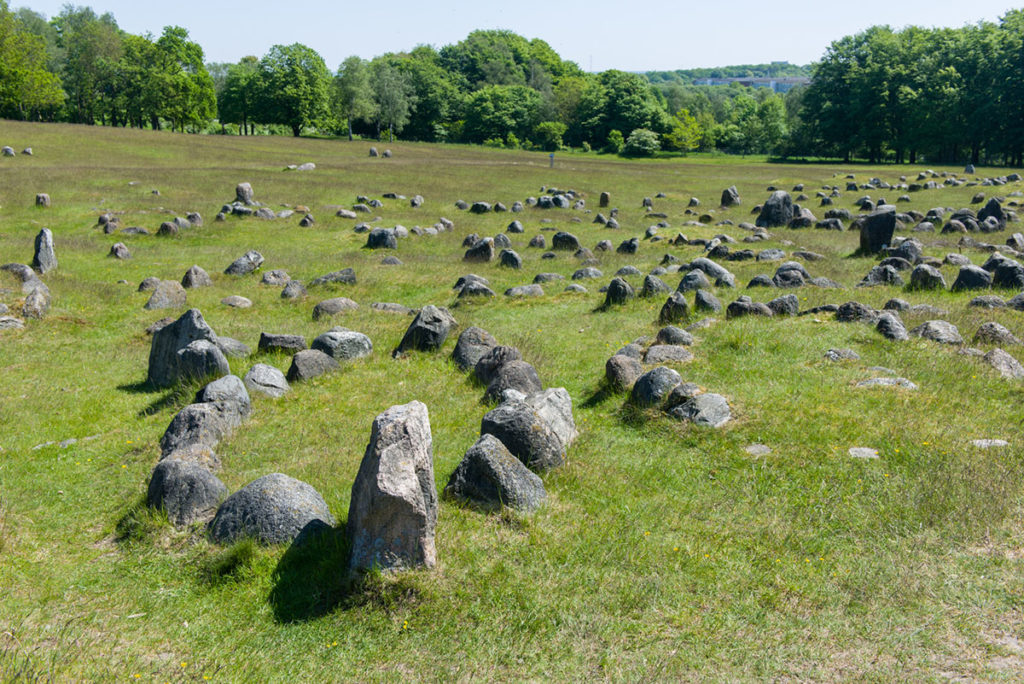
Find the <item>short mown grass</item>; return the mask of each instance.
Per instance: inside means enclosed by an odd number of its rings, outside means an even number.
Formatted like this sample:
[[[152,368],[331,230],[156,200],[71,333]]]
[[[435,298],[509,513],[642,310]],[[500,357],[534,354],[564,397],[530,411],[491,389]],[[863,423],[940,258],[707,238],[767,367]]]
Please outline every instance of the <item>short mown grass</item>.
[[[40,226],[54,230],[60,267],[45,278],[55,297],[49,317],[0,334],[0,669],[1,680],[415,680],[655,680],[1018,679],[1024,660],[1011,638],[1024,639],[1021,384],[1002,380],[979,360],[926,341],[888,343],[867,326],[835,323],[827,313],[784,320],[724,320],[696,333],[695,361],[678,368],[684,379],[729,397],[735,418],[722,430],[701,430],[631,406],[603,383],[605,360],[628,341],[655,335],[661,301],[637,300],[604,312],[598,288],[626,263],[648,272],[668,253],[689,262],[702,248],[644,241],[638,255],[598,254],[604,277],[576,296],[553,282],[537,300],[507,301],[500,293],[545,271],[570,276],[579,264],[567,253],[547,261],[525,244],[534,234],[569,229],[589,248],[604,238],[617,244],[653,224],[640,207],[645,196],[669,216],[665,237],[746,236],[738,226],[772,186],[844,186],[846,173],[895,181],[918,168],[767,164],[760,160],[701,156],[645,162],[566,154],[549,170],[546,154],[395,142],[392,160],[368,158],[368,143],[278,138],[230,138],[0,122],[0,142],[37,153],[0,162],[0,262],[28,262]],[[483,390],[448,361],[454,338],[438,353],[390,357],[411,319],[370,309],[376,301],[449,306],[462,328],[477,324],[521,351],[547,385],[568,388],[580,433],[564,467],[544,474],[549,502],[532,516],[487,512],[445,498],[439,511],[437,569],[349,579],[344,528],[351,488],[375,415],[392,405],[418,399],[429,407],[439,490],[479,432]],[[367,333],[374,355],[300,386],[280,402],[255,397],[252,419],[217,448],[231,492],[263,474],[282,472],[314,485],[338,520],[337,531],[303,547],[214,546],[199,527],[180,531],[142,503],[162,432],[197,387],[158,391],[146,385],[147,325],[170,312],[145,312],[137,284],[147,276],[178,280],[193,263],[211,272],[215,286],[187,293],[216,331],[256,347],[260,331],[316,335],[337,324]],[[823,253],[807,270],[840,282],[844,290],[796,289],[802,308],[854,299],[878,308],[893,296],[940,307],[966,338],[991,319],[1024,336],[1021,312],[967,308],[970,295],[853,287],[876,261],[851,257],[857,234],[777,229],[766,246]],[[455,232],[401,241],[401,267],[386,267],[333,208],[390,191],[427,198],[420,210],[386,199],[377,225],[431,225],[442,215],[456,222]],[[474,216],[454,210],[455,199],[511,202],[539,195],[542,186],[576,189],[594,212],[600,191],[610,190],[623,229],[614,232],[591,223],[593,214],[562,211]],[[221,271],[249,248],[302,281],[351,265],[359,283],[314,289],[304,301],[286,302],[257,276],[234,280]],[[318,222],[306,230],[297,221],[212,220],[240,181],[251,181],[258,199],[272,206],[306,205]],[[511,236],[524,270],[461,263],[461,241],[470,232],[494,236],[517,217],[527,233]],[[206,223],[176,239],[102,234],[94,225],[102,211],[155,232],[161,221],[197,209]],[[777,263],[729,262],[740,288],[716,291],[725,304],[742,293],[764,302],[781,292],[743,287]],[[962,207],[980,187],[914,193],[901,208]],[[499,297],[484,301],[457,300],[450,286],[469,271],[487,277]],[[330,296],[351,296],[361,308],[330,321],[312,321],[312,305]],[[883,373],[881,366],[918,384],[918,391],[856,388],[857,381]],[[690,196],[734,225],[683,226]],[[927,255],[959,251],[955,237],[924,234]],[[256,360],[288,370],[285,354],[230,361],[239,376]],[[830,346],[855,349],[862,361],[830,363],[822,355]],[[718,211],[721,190],[735,183],[744,204]],[[20,294],[0,273],[0,300],[16,310]],[[134,258],[120,263],[104,256],[115,241],[126,242]],[[230,293],[248,296],[254,307],[238,311],[219,304]],[[1011,447],[981,451],[970,444],[976,438],[1004,438]],[[877,461],[849,458],[853,445],[879,449]],[[751,457],[743,448],[758,442],[773,449],[769,456]],[[51,210],[32,207],[37,191],[52,195]],[[286,173],[284,166],[315,161],[312,173]],[[908,329],[929,318],[907,314]],[[963,248],[976,264],[988,254]]]

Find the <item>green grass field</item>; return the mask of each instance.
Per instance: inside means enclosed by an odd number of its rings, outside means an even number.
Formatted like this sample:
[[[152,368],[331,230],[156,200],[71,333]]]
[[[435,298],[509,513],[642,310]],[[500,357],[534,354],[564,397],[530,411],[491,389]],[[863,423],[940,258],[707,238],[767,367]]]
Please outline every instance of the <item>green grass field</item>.
[[[645,162],[561,153],[550,170],[546,154],[395,142],[391,159],[369,158],[370,143],[281,138],[233,138],[0,122],[0,144],[34,148],[33,157],[0,158],[0,262],[31,263],[34,236],[43,225],[54,231],[59,269],[44,277],[54,296],[49,316],[0,333],[0,681],[392,681],[947,680],[1019,680],[1024,669],[1024,448],[1020,437],[1022,385],[1002,379],[980,360],[928,341],[888,342],[867,325],[834,323],[831,313],[784,319],[726,319],[696,334],[695,361],[678,368],[684,379],[729,397],[735,419],[721,430],[697,429],[658,412],[636,410],[603,386],[604,363],[623,343],[656,333],[662,299],[635,301],[603,313],[598,288],[626,263],[648,273],[668,252],[686,263],[703,249],[643,241],[638,255],[598,254],[605,277],[577,296],[552,282],[541,299],[511,301],[500,293],[545,271],[569,275],[580,265],[569,253],[545,261],[525,243],[543,229],[569,229],[587,246],[641,235],[650,224],[640,200],[664,191],[653,207],[669,216],[665,237],[745,236],[737,226],[684,226],[690,196],[715,209],[723,188],[736,184],[744,204],[714,217],[746,222],[768,187],[844,185],[846,173],[893,182],[922,168],[768,164],[753,158],[701,157]],[[343,542],[310,549],[210,544],[201,527],[182,531],[142,505],[162,432],[188,396],[146,386],[150,323],[181,311],[145,311],[136,285],[147,276],[178,280],[193,263],[210,271],[216,286],[187,292],[214,330],[255,347],[261,331],[316,335],[337,323],[371,336],[374,355],[304,384],[279,401],[254,397],[253,418],[217,448],[231,492],[263,474],[282,472],[314,485],[342,524],[374,415],[417,398],[429,407],[439,490],[479,433],[483,391],[448,361],[455,334],[440,353],[390,358],[411,318],[372,311],[372,302],[449,306],[462,329],[475,324],[522,351],[547,386],[568,388],[581,434],[562,468],[543,474],[549,502],[534,515],[492,514],[442,499],[437,530],[438,568],[347,584]],[[967,308],[971,293],[910,293],[893,287],[853,288],[876,261],[852,257],[858,234],[775,228],[772,240],[749,247],[815,250],[829,258],[806,264],[812,275],[833,278],[846,289],[796,289],[802,308],[854,299],[879,309],[892,296],[941,307],[968,341],[980,324],[994,319],[1024,338],[1021,312]],[[429,226],[446,215],[455,231],[400,241],[403,266],[388,267],[332,208],[387,192],[425,196],[423,208],[385,199],[379,225]],[[511,202],[540,194],[541,185],[576,189],[595,213],[599,192],[609,190],[622,227],[616,232],[591,223],[592,214],[561,210],[475,216],[454,209],[455,199]],[[305,300],[285,301],[255,275],[237,279],[222,271],[249,248],[302,282],[345,266],[356,269],[358,285],[311,290]],[[212,221],[242,180],[269,206],[306,205],[318,223],[299,229],[297,219]],[[527,233],[510,236],[525,265],[521,271],[461,262],[466,234],[496,235],[517,217]],[[151,231],[173,216],[199,210],[206,224],[175,237],[104,235],[95,222],[107,210]],[[786,292],[744,287],[779,264],[728,263],[739,288],[716,292],[725,305],[741,293],[763,302]],[[900,210],[967,206],[977,187],[918,192]],[[450,290],[460,274],[485,275],[499,297],[466,303]],[[350,296],[362,307],[329,322],[311,320],[312,305],[331,296]],[[919,391],[857,389],[883,366],[919,384]],[[927,256],[957,252],[956,236],[924,234]],[[0,272],[0,300],[18,312],[19,289]],[[822,358],[831,346],[855,349],[862,360],[835,364]],[[975,438],[1006,438],[1009,448],[981,451],[970,444]],[[134,257],[123,263],[105,256],[114,242],[125,241]],[[855,460],[846,452],[856,445],[879,449],[878,460]],[[232,293],[252,299],[250,310],[220,305]],[[283,172],[286,164],[316,162],[313,172]],[[768,444],[770,456],[750,457],[744,446]],[[51,209],[33,207],[38,191],[52,195]],[[242,376],[254,360],[232,359],[232,372]],[[287,371],[286,355],[258,358]],[[849,208],[860,193],[844,192],[836,206]],[[928,317],[903,315],[908,330]],[[963,249],[977,265],[988,253]],[[977,237],[1002,244],[1008,233]]]

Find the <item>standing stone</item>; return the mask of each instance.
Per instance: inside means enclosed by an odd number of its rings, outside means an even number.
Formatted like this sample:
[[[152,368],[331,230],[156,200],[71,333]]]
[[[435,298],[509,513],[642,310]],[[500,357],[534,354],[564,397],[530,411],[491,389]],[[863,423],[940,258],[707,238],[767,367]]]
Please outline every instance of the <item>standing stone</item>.
[[[196,340],[207,340],[215,343],[217,338],[214,332],[206,322],[198,309],[190,309],[174,322],[162,327],[153,334],[149,359],[148,381],[159,387],[165,387],[177,382],[180,377],[177,352]]]
[[[610,192],[605,191],[600,194],[599,203],[599,208],[607,208],[610,203]]]
[[[353,572],[377,568],[384,571],[398,570],[420,566],[432,567],[436,564],[435,533],[438,507],[433,468],[432,439],[427,408],[418,400],[408,404],[393,406],[377,416],[373,423],[371,437],[352,488],[348,520],[348,535],[352,545],[350,567]]]
[[[765,202],[755,223],[757,227],[770,228],[787,226],[793,218],[794,212],[792,200],[788,192],[777,190]]]
[[[253,197],[254,199],[254,193],[250,183],[246,182],[236,185],[236,201],[247,206],[254,204]]]
[[[213,285],[213,281],[208,273],[198,265],[194,265],[187,270],[182,279],[181,283],[182,287],[189,289],[203,287],[209,287]]]
[[[742,202],[736,186],[731,186],[723,191],[720,204],[723,208],[738,205]]]
[[[110,250],[108,256],[121,260],[130,259],[132,254],[124,243],[118,242],[113,245]]]
[[[542,504],[546,497],[543,482],[518,459],[493,435],[485,434],[468,450],[444,489],[446,495],[471,500],[482,506],[499,508],[503,506],[526,512],[532,512]]]
[[[410,325],[393,355],[397,357],[411,349],[422,351],[433,351],[440,348],[444,343],[450,331],[457,325],[455,319],[446,308],[440,308],[432,305],[428,305],[422,308]]]
[[[664,324],[675,323],[688,317],[689,313],[689,306],[683,293],[677,291],[670,294],[662,308],[659,315],[659,323]]]
[[[617,277],[612,279],[607,289],[605,302],[604,304],[605,308],[624,303],[630,299],[635,298],[635,293],[632,287],[622,278]]]
[[[53,235],[49,228],[42,228],[35,238],[35,251],[32,264],[32,268],[41,274],[44,274],[56,269],[58,264],[54,249]]]
[[[892,205],[881,205],[864,219],[860,232],[860,243],[859,252],[866,255],[880,253],[884,247],[891,245],[896,222],[896,207]]]
[[[150,310],[166,308],[180,308],[185,306],[187,301],[187,296],[185,290],[178,282],[165,280],[159,282],[146,304],[144,306],[145,309]]]
[[[43,208],[49,208],[51,205],[51,200],[49,195],[45,193],[38,193],[35,199],[35,203],[36,207]]]

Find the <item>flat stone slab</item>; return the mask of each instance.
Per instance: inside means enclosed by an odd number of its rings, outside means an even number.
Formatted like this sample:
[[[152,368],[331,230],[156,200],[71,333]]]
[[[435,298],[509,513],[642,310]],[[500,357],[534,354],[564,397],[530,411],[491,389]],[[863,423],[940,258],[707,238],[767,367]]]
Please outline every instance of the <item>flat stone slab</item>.
[[[972,446],[981,449],[1000,448],[1009,446],[1009,442],[1001,439],[976,439],[971,441]]]
[[[878,387],[895,387],[910,390],[917,390],[918,386],[914,383],[906,378],[894,377],[887,377],[885,378],[873,378],[858,382],[856,386],[861,388]]]
[[[768,456],[774,452],[768,445],[757,443],[744,447],[744,451],[751,456],[760,457]]]
[[[865,447],[852,447],[847,451],[851,457],[861,459],[879,459],[879,454],[877,449]]]

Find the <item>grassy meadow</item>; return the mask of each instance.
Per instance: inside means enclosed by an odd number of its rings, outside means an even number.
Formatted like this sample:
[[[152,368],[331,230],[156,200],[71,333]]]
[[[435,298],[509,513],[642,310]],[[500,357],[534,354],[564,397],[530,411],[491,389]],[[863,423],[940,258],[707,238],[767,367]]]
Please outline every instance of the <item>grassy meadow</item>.
[[[0,145],[34,148],[34,157],[0,158],[0,262],[31,263],[34,237],[43,225],[54,232],[59,269],[43,277],[54,297],[49,316],[0,333],[0,681],[488,681],[869,680],[1019,680],[1024,668],[1024,443],[1020,437],[1022,389],[977,359],[928,341],[888,342],[867,325],[834,323],[831,313],[783,319],[726,319],[695,333],[694,362],[677,368],[685,380],[730,398],[734,420],[719,430],[700,429],[630,405],[604,385],[604,361],[627,341],[656,334],[663,296],[600,312],[602,286],[627,263],[647,273],[669,253],[687,263],[703,248],[643,240],[638,255],[597,253],[604,279],[585,282],[587,295],[561,292],[580,263],[567,252],[550,261],[526,244],[535,234],[568,229],[586,246],[643,235],[649,224],[640,201],[664,191],[653,210],[669,215],[663,237],[746,236],[738,226],[683,226],[690,196],[718,220],[746,221],[771,184],[787,190],[801,182],[819,219],[816,189],[877,176],[893,184],[925,168],[770,164],[754,158],[700,157],[645,162],[562,152],[551,169],[546,154],[394,142],[390,160],[367,156],[372,143],[267,137],[241,138],[0,122]],[[449,306],[461,329],[475,324],[520,349],[547,386],[568,388],[580,434],[563,467],[543,475],[549,501],[532,516],[490,513],[442,499],[437,528],[438,568],[348,584],[341,535],[308,549],[211,544],[200,527],[179,531],[142,504],[162,433],[190,393],[155,390],[146,384],[150,323],[181,311],[146,311],[138,285],[147,275],[176,281],[195,263],[210,271],[215,287],[187,291],[215,331],[255,347],[261,331],[315,336],[337,324],[370,335],[375,353],[273,400],[254,396],[252,418],[216,449],[225,464],[219,476],[232,492],[268,472],[284,472],[316,487],[343,528],[351,487],[377,413],[417,398],[429,407],[439,490],[479,434],[483,389],[450,363],[455,333],[440,353],[390,357],[412,318],[372,310],[372,302]],[[722,262],[736,274],[737,290],[716,289],[724,305],[744,293],[761,302],[794,291],[803,309],[855,299],[878,309],[892,296],[943,308],[968,342],[982,322],[997,321],[1024,338],[1024,313],[966,307],[973,293],[914,293],[891,287],[854,289],[876,260],[850,257],[859,239],[855,232],[773,229],[771,241],[738,247],[812,250],[827,258],[805,264],[811,275],[833,278],[845,289],[745,290],[753,275],[773,273],[778,263]],[[388,192],[426,198],[421,208],[385,198],[376,226],[429,226],[446,215],[455,231],[399,241],[400,266],[387,266],[334,210]],[[564,210],[475,215],[455,209],[456,199],[512,202],[541,194],[541,186],[575,189],[595,214],[599,192],[610,191],[621,229],[591,224],[593,214]],[[288,302],[254,275],[235,279],[222,271],[249,248],[302,282],[347,266],[356,269],[357,285],[311,288],[308,298]],[[317,224],[301,229],[297,220],[212,219],[242,180],[270,207],[305,205]],[[510,236],[524,269],[462,263],[464,236],[500,233],[516,217],[527,232]],[[977,187],[916,192],[899,210],[967,206]],[[564,274],[539,299],[509,300],[500,294],[544,271]],[[489,279],[497,298],[457,301],[450,287],[471,271]],[[328,321],[312,321],[315,302],[334,296],[352,297],[361,307]],[[856,388],[856,382],[881,374],[885,367],[919,385],[918,391]],[[160,221],[199,211],[206,224],[169,239],[155,236]],[[104,211],[155,235],[105,235],[95,224]],[[919,234],[931,257],[958,251],[957,235]],[[230,360],[239,377],[257,360],[288,369],[285,354]],[[0,299],[17,315],[20,288],[0,272]],[[738,208],[717,210],[721,191],[735,183],[744,201]],[[832,346],[854,349],[862,360],[831,363],[822,356]],[[1009,440],[1008,448],[980,450],[970,444],[981,437]],[[219,300],[234,293],[253,300],[250,309],[230,309]],[[106,257],[117,240],[132,250],[127,262]],[[850,458],[855,446],[878,448],[876,461]],[[843,192],[835,206],[853,209],[853,200],[864,193]],[[284,172],[284,166],[309,161],[315,172]],[[51,194],[51,209],[33,207],[38,192]],[[769,445],[768,456],[750,456],[746,445]],[[908,330],[930,316],[903,314]],[[1004,233],[976,237],[1001,244],[1017,224]],[[989,254],[963,248],[976,265]],[[949,285],[958,271],[941,268]]]

